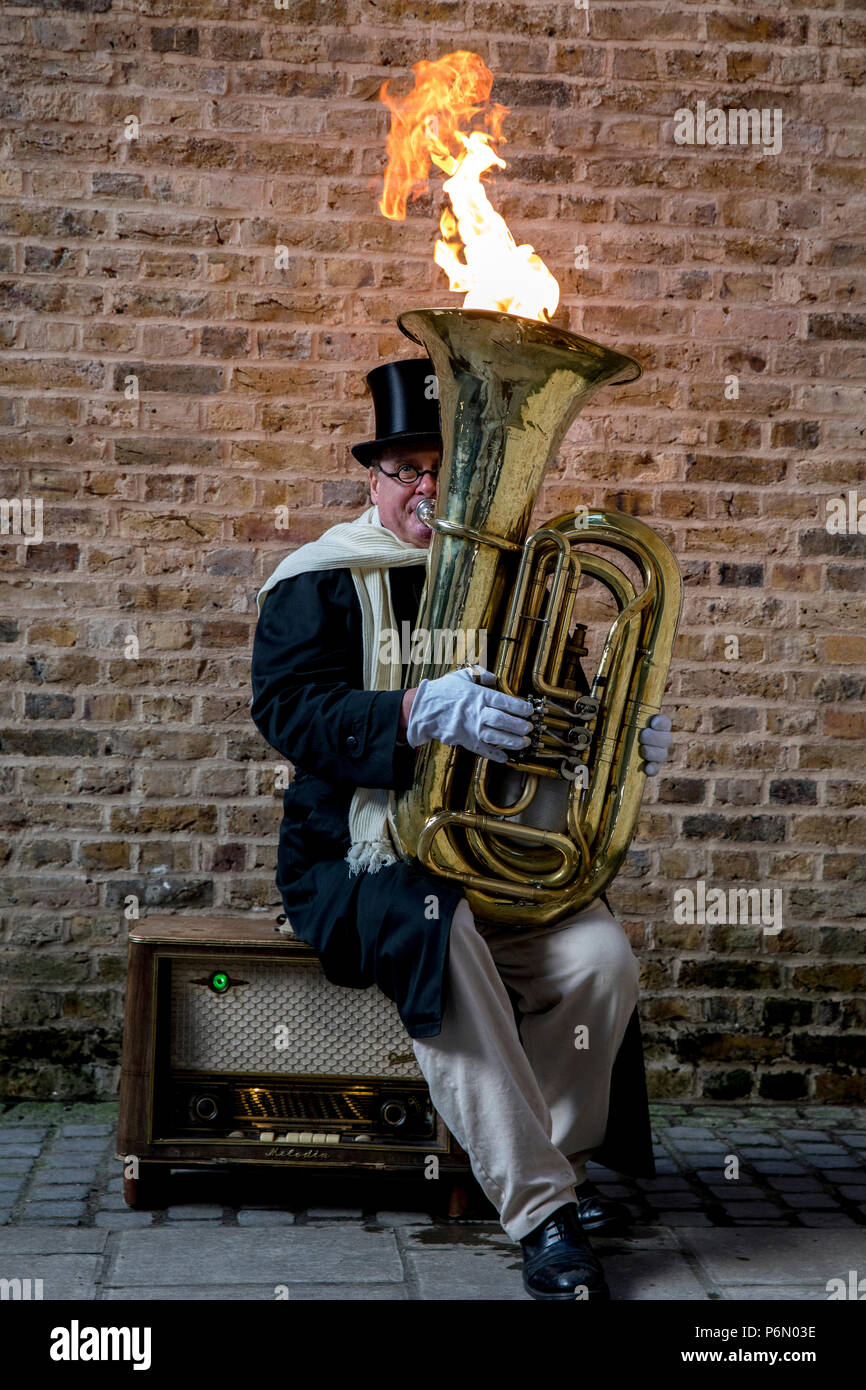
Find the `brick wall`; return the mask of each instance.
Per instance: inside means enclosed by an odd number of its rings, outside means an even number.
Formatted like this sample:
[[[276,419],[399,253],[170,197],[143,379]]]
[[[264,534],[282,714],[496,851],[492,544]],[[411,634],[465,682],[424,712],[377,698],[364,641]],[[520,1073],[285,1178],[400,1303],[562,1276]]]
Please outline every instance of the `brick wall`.
[[[646,371],[639,384],[607,392],[576,422],[541,498],[542,517],[586,501],[634,510],[675,547],[687,596],[667,700],[677,737],[666,773],[648,786],[638,838],[611,895],[644,967],[642,1012],[653,1095],[862,1101],[865,726],[864,536],[826,530],[826,499],[866,487],[862,463],[864,356],[864,20],[857,0],[562,4],[524,0],[296,0],[285,10],[247,0],[57,0],[4,8],[0,252],[4,314],[0,412],[3,496],[44,499],[43,542],[0,536],[9,595],[2,622],[2,1017],[7,1096],[111,1096],[117,1077],[129,894],[148,909],[266,908],[276,900],[273,877],[280,806],[271,754],[247,716],[255,590],[284,552],[361,509],[364,476],[346,450],[369,427],[363,375],[383,357],[415,352],[394,326],[397,312],[448,298],[430,254],[440,202],[438,181],[403,224],[385,223],[376,209],[388,116],[376,93],[386,77],[406,84],[411,63],[465,47],[479,52],[496,75],[493,97],[512,108],[492,197],[519,239],[533,241],[563,286],[559,323],[637,355]],[[674,892],[697,881],[784,889],[784,930],[674,922]],[[782,110],[783,150],[676,144],[675,112],[706,106]],[[276,244],[290,248],[286,269],[274,267]],[[278,507],[289,507],[289,531],[276,529]],[[575,270],[575,246],[587,246],[588,265]]]

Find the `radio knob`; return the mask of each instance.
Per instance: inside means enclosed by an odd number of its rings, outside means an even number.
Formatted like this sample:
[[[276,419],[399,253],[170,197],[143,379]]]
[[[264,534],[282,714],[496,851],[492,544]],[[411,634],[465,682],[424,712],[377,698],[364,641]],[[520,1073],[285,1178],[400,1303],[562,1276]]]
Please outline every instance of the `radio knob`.
[[[398,1100],[388,1100],[381,1105],[380,1112],[380,1117],[385,1124],[395,1128],[402,1126],[405,1122],[407,1117],[407,1110],[405,1104]]]
[[[214,1120],[217,1116],[218,1112],[218,1106],[216,1101],[213,1097],[205,1095],[194,1098],[192,1107],[194,1116],[204,1121]]]

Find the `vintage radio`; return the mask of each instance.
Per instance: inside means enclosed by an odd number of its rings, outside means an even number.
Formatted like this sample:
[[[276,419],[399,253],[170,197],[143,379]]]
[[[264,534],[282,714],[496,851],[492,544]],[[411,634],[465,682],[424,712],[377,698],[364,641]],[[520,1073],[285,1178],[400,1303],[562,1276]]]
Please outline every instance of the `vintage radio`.
[[[396,1008],[376,987],[361,990],[330,984],[310,946],[278,932],[272,917],[153,916],[131,925],[116,1157],[125,1163],[124,1192],[129,1205],[150,1205],[168,1168],[231,1163],[334,1170],[373,1170],[423,1174],[432,1170],[449,1179],[450,1213],[458,1216],[476,1187],[467,1156],[436,1113]]]

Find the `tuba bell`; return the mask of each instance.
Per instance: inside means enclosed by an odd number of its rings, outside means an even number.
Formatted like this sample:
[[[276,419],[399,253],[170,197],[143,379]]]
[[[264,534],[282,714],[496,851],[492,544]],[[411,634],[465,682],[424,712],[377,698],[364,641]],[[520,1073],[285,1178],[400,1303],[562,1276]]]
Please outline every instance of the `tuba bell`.
[[[681,607],[681,577],[669,547],[645,524],[622,511],[586,509],[557,517],[526,536],[543,475],[572,422],[601,386],[637,380],[642,368],[632,359],[553,325],[494,311],[435,308],[406,312],[397,319],[402,332],[426,349],[437,375],[443,448],[437,500],[420,503],[417,514],[433,530],[416,630],[453,639],[428,645],[410,663],[409,686],[455,670],[454,638],[483,633],[496,657],[489,665],[501,690],[533,703],[531,744],[498,763],[434,740],[418,748],[413,784],[396,797],[389,822],[400,854],[463,887],[476,919],[504,925],[551,926],[596,899],[620,867],[633,835],[644,785],[638,734],[660,709]],[[579,687],[587,624],[575,621],[582,576],[601,584],[616,606],[588,692]]]

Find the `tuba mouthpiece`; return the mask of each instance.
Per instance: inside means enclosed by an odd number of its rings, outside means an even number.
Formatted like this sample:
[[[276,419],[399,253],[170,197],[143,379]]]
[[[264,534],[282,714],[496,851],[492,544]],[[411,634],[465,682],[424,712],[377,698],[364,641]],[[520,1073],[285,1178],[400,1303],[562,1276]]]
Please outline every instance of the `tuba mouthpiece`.
[[[415,514],[418,520],[432,530],[434,529],[433,524],[433,519],[435,515],[435,504],[432,498],[423,498],[417,505],[415,509]]]

